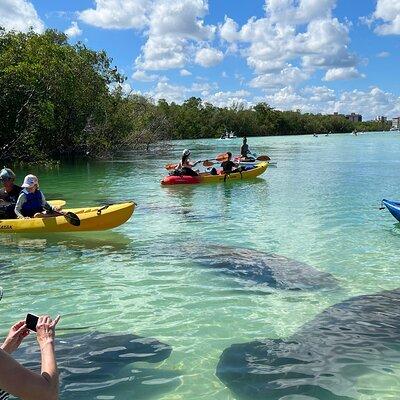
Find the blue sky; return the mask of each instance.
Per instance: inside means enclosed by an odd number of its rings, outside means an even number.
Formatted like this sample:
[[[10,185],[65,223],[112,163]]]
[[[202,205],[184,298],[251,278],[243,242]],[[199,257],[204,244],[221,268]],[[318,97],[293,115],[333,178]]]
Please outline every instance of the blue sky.
[[[3,0],[0,4],[0,24],[8,29],[25,30],[31,26],[39,32],[47,28],[56,28],[67,33],[71,44],[81,40],[90,48],[107,50],[117,67],[128,77],[123,90],[137,92],[156,99],[180,102],[191,96],[200,97],[216,105],[227,106],[239,102],[249,106],[264,101],[279,109],[299,109],[305,112],[342,113],[359,112],[368,120],[382,114],[390,118],[400,116],[400,83],[398,77],[400,55],[400,1],[388,0],[251,0],[246,2],[226,0]]]

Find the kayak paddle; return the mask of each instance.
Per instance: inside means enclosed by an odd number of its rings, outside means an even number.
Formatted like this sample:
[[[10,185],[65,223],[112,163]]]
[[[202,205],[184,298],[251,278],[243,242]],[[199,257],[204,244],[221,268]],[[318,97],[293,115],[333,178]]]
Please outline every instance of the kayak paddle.
[[[227,160],[227,156],[228,157],[226,153],[222,153],[218,155],[217,155],[215,159],[207,160],[200,160],[195,162],[193,166],[199,163],[203,162],[204,167],[205,166],[211,166],[214,164],[206,165],[204,163],[211,163],[211,160],[215,161],[219,161],[221,162]],[[165,167],[165,169],[170,170],[174,169],[180,164],[166,164]]]
[[[57,213],[60,216],[64,216],[67,222],[74,226],[80,226],[81,221],[80,220],[78,216],[74,213],[69,211],[70,212],[56,211],[54,210],[50,207],[46,207],[44,208],[48,211]]]
[[[69,223],[74,226],[80,226],[81,221],[80,220],[78,216],[75,213],[71,212],[67,212],[65,213],[61,213],[61,215],[63,215],[67,221]]]

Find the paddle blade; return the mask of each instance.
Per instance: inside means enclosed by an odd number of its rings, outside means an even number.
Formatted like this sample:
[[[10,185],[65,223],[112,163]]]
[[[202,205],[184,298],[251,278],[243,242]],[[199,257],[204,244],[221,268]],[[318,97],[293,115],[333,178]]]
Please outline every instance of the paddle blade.
[[[174,169],[179,165],[177,164],[166,164],[165,167],[165,169],[169,170],[173,170]]]
[[[228,160],[228,155],[227,153],[223,153],[218,155],[217,155],[215,159],[217,161],[223,162],[224,161]]]
[[[270,161],[270,157],[266,155],[262,155],[262,156],[257,157],[257,160],[260,161]]]
[[[203,162],[203,166],[206,167],[212,167],[214,164],[212,161],[206,160]]]
[[[81,221],[80,220],[78,216],[75,213],[71,212],[67,212],[64,216],[68,223],[69,223],[74,226],[80,226]]]

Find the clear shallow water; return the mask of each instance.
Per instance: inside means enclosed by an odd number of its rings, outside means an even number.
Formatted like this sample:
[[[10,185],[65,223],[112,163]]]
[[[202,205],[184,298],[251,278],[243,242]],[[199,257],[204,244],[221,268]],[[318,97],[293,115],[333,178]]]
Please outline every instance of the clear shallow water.
[[[400,227],[387,211],[378,211],[381,198],[399,198],[400,137],[396,134],[367,134],[357,136],[250,138],[250,148],[260,154],[267,154],[279,164],[257,180],[230,184],[164,188],[158,184],[164,174],[163,165],[177,158],[184,147],[192,148],[193,159],[208,158],[226,150],[239,148],[240,141],[209,140],[174,142],[172,147],[158,156],[142,156],[127,154],[115,161],[75,165],[64,165],[52,170],[38,169],[18,171],[20,180],[28,171],[39,174],[42,189],[48,198],[65,198],[69,206],[92,205],[103,201],[136,200],[138,207],[130,221],[116,230],[101,233],[31,236],[0,235],[0,279],[6,293],[1,303],[3,337],[11,324],[25,315],[27,311],[63,315],[58,336],[93,331],[118,334],[128,333],[156,339],[171,346],[172,354],[164,360],[153,364],[145,362],[127,364],[123,372],[116,375],[124,381],[105,379],[109,384],[102,397],[99,393],[99,384],[88,385],[82,382],[64,388],[60,398],[67,398],[77,389],[84,398],[235,399],[235,395],[214,375],[222,351],[232,344],[267,338],[287,338],[329,306],[356,295],[369,294],[400,287],[400,256],[397,245],[400,239]],[[279,255],[305,263],[338,279],[340,290],[295,291],[279,290],[208,268],[194,261],[195,256],[204,254],[211,244],[251,249]],[[355,399],[397,399],[400,393],[399,366],[394,363],[392,372],[372,371],[357,380],[358,393]],[[88,327],[80,331],[61,331],[72,327]],[[141,379],[133,378],[139,367]]]

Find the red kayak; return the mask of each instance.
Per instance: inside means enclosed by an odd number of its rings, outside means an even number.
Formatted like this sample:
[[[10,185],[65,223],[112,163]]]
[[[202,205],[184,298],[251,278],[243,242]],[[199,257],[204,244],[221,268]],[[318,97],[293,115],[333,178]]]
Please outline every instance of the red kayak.
[[[169,175],[171,176],[166,176],[161,182],[162,185],[168,185],[187,184],[199,184],[200,182],[200,176],[193,176],[185,175],[181,176]]]

